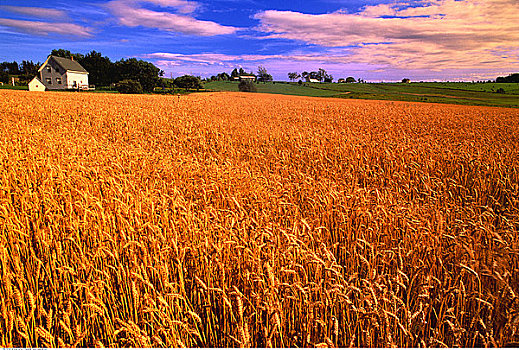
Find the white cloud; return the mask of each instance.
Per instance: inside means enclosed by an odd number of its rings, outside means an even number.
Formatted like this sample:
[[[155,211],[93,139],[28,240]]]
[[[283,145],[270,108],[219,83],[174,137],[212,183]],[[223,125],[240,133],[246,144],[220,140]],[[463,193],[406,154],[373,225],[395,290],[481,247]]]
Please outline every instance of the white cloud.
[[[1,5],[0,9],[14,13],[25,15],[28,15],[32,17],[43,18],[56,19],[60,19],[62,20],[68,18],[68,16],[65,11],[55,9],[36,7],[27,7],[17,6]]]
[[[199,20],[187,14],[195,10],[197,6],[195,2],[179,0],[146,0],[142,1],[132,0],[114,0],[107,3],[106,6],[109,10],[118,20],[121,25],[131,27],[135,27],[139,26],[192,35],[205,36],[211,36],[229,34],[235,33],[239,28],[221,25],[215,22]],[[146,2],[151,3],[165,7],[171,7],[177,9],[180,14],[162,11],[157,11],[146,9],[139,5]]]
[[[90,28],[71,23],[54,23],[35,21],[19,20],[0,18],[0,26],[5,26],[22,32],[39,35],[59,34],[62,35],[71,36],[88,37],[92,36],[92,29]]]
[[[398,2],[373,6],[367,6],[360,12],[352,14],[338,12],[327,14],[315,15],[296,12],[271,10],[258,13],[255,18],[260,20],[259,30],[268,33],[267,38],[280,38],[296,40],[327,47],[354,47],[348,54],[350,60],[410,69],[429,69],[433,63],[440,69],[479,67],[484,66],[489,68],[507,65],[517,67],[519,63],[518,57],[512,53],[519,47],[519,2],[514,0],[424,0],[418,2],[418,6],[412,6],[407,2]]]

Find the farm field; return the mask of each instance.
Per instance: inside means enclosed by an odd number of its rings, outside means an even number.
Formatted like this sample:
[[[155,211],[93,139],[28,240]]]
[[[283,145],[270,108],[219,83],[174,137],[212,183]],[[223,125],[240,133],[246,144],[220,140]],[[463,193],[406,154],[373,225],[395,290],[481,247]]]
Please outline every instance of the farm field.
[[[259,93],[266,93],[323,97],[336,97],[350,99],[388,100],[401,101],[454,104],[484,106],[513,107],[519,107],[519,84],[513,83],[460,83],[454,82],[432,83],[413,83],[409,84],[395,83],[369,83],[355,84],[319,83],[304,83],[300,86],[296,83],[280,82],[272,82],[255,84]],[[204,84],[206,88],[217,91],[238,91],[238,82],[213,81]],[[505,94],[495,93],[499,88],[504,90]]]
[[[209,93],[181,96],[98,94],[58,92],[32,93],[2,89],[0,99],[0,347],[334,347],[467,347],[516,345],[519,341],[519,109],[386,101],[354,100],[246,93]]]

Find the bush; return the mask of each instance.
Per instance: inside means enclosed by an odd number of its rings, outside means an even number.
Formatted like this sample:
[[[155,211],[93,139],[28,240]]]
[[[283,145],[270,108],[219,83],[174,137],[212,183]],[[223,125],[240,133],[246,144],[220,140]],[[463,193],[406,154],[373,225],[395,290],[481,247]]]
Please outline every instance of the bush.
[[[239,91],[244,92],[255,92],[257,91],[256,87],[253,82],[244,80],[240,82],[238,86]]]
[[[505,94],[505,90],[502,88],[498,88],[496,91],[496,93]]]
[[[177,87],[185,89],[198,89],[196,90],[203,88],[203,86],[199,78],[194,76],[187,75],[183,75],[185,76],[177,77],[174,81],[174,83]]]
[[[128,94],[138,94],[143,93],[143,89],[141,84],[137,81],[132,80],[130,79],[126,79],[128,80],[123,80],[118,82],[115,87],[117,91],[121,93]]]

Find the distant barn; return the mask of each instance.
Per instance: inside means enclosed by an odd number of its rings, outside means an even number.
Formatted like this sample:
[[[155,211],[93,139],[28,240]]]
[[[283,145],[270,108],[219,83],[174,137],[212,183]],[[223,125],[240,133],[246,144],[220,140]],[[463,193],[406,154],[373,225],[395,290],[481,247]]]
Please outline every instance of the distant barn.
[[[320,80],[316,78],[312,77],[307,77],[306,80],[306,82],[315,83],[320,83]]]
[[[39,83],[43,84],[46,90],[88,90],[88,72],[76,60],[54,56],[50,55],[38,70],[38,75],[29,84],[29,91],[42,91]]]
[[[240,75],[239,78],[240,81],[256,81],[256,76],[254,75]]]

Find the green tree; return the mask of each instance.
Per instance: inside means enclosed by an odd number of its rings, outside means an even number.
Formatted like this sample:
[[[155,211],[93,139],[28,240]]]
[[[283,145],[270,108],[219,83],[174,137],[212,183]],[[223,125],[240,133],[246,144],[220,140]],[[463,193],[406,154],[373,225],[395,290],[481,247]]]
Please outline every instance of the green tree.
[[[217,75],[217,80],[226,81],[227,81],[231,80],[231,76],[225,72],[221,73]]]
[[[114,83],[117,81],[115,65],[108,57],[103,57],[101,53],[95,51],[92,51],[77,61],[89,72],[89,83],[98,86],[108,86],[112,83]]]
[[[519,73],[513,73],[515,74],[511,74],[505,77],[499,77],[496,79],[496,83],[519,83]]]
[[[71,53],[71,51],[63,49],[54,49],[51,51],[51,55],[59,57],[68,58],[72,58],[78,61],[82,59],[83,57],[83,55],[79,53]]]
[[[7,72],[8,75],[18,75],[21,73],[20,70],[19,64],[15,61],[11,62],[4,62],[0,63],[0,71],[4,71]]]
[[[2,69],[0,69],[0,82],[4,83],[8,83],[9,79],[9,75],[8,72]]]
[[[164,89],[169,88],[167,89],[171,89],[175,88],[174,79],[165,78],[161,77],[160,79],[160,83],[159,85]]]
[[[54,49],[51,51],[51,55],[54,56],[61,57],[70,58],[72,54],[71,51],[63,49]]]
[[[197,89],[197,90],[203,87],[201,82],[199,78],[198,77],[187,75],[183,75],[185,76],[177,77],[174,82],[176,86],[180,88],[187,89]]]
[[[346,83],[355,83],[356,81],[357,80],[353,77],[347,77],[346,79]]]
[[[318,71],[316,74],[316,79],[317,79],[321,82],[332,82],[333,80],[333,76],[329,75],[325,69],[321,68],[320,67]]]
[[[271,81],[273,80],[272,76],[268,73],[266,68],[265,67],[260,65],[259,67],[258,65],[258,81],[266,82]]]
[[[26,80],[27,81],[31,80],[37,75],[38,71],[39,68],[41,64],[39,62],[37,63],[32,62],[34,61],[29,61],[23,60],[20,66],[20,76],[22,80]]]
[[[160,85],[160,79],[159,77],[160,69],[153,65],[152,63],[141,60],[137,60],[136,58],[131,58],[129,59],[122,59],[115,63],[116,73],[115,77],[117,81],[130,79],[138,81],[141,85],[144,91],[151,92],[155,87]]]
[[[288,78],[292,81],[294,81],[300,78],[302,76],[296,72],[291,72],[289,73],[288,74]]]

